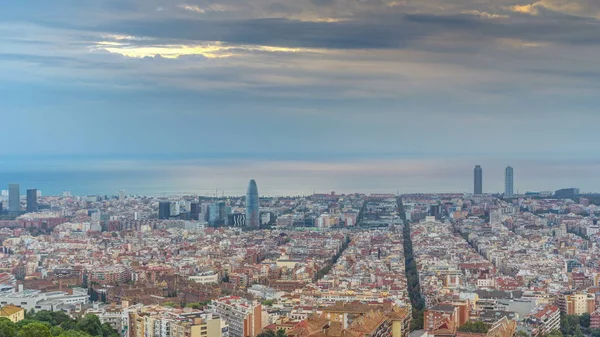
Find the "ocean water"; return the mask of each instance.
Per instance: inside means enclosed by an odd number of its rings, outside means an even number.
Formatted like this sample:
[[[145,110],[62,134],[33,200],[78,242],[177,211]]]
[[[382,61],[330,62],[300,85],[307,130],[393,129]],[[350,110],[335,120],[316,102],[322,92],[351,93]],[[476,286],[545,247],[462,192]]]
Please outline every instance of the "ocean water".
[[[66,189],[75,195],[117,195],[119,190],[126,190],[128,194],[157,196],[172,195],[244,195],[250,178],[257,181],[260,195],[305,195],[335,191],[339,193],[395,193],[472,192],[474,163],[482,165],[484,172],[484,193],[503,192],[504,167],[509,164],[515,168],[515,189],[519,191],[553,190],[566,187],[578,187],[585,192],[600,191],[600,181],[596,178],[600,170],[600,161],[588,159],[577,160],[513,158],[454,158],[432,157],[422,158],[412,155],[304,155],[290,154],[286,155],[262,155],[146,156],[105,156],[101,157],[67,156],[0,157],[0,189],[6,189],[9,183],[20,183],[23,195],[27,188],[37,188],[45,195],[58,195]]]

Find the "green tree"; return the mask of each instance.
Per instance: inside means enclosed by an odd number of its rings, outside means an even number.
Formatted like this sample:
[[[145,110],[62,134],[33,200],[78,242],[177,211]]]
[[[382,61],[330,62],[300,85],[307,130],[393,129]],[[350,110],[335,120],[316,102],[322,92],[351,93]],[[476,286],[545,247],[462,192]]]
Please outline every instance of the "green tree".
[[[590,326],[590,315],[589,313],[585,313],[580,316],[579,321],[580,325],[585,328],[589,328]]]
[[[600,337],[600,329],[591,329],[590,331],[590,335],[593,337]]]
[[[280,329],[279,329],[276,334],[276,337],[287,337],[287,335],[285,331],[286,330]]]
[[[275,333],[271,330],[267,330],[265,331],[260,333],[255,337],[276,337]]]
[[[36,313],[34,309],[33,308],[31,309],[27,312],[26,311],[25,318],[30,318],[34,317]]]
[[[16,323],[16,324],[19,330],[20,329],[25,326],[32,323],[38,323],[38,321],[28,318],[26,318],[22,320]]]
[[[93,337],[91,335],[81,331],[75,330],[69,330],[71,331],[66,331],[57,337]]]
[[[64,333],[64,329],[61,327],[57,325],[58,326],[53,326],[50,330],[52,336],[58,336]]]
[[[107,323],[103,323],[101,327],[102,327],[102,336],[105,337],[119,337],[119,334],[113,329],[111,325]]]
[[[72,330],[76,330],[77,328],[77,322],[74,320],[69,318],[68,320],[64,321],[60,324],[61,328],[62,328],[66,331]]]
[[[33,319],[40,322],[47,322],[51,324],[52,326],[57,324],[54,316],[52,312],[48,311],[39,311],[31,318]]]
[[[563,337],[563,333],[559,330],[555,330],[553,331],[552,331],[545,336],[543,337]]]
[[[573,336],[577,334],[581,334],[580,323],[580,317],[577,315],[562,315],[561,318],[561,331],[564,336]]]
[[[188,303],[184,306],[187,308],[197,309],[201,309],[202,308],[202,304],[197,302],[191,302],[193,303]]]
[[[463,332],[483,333],[487,333],[489,329],[489,326],[485,323],[481,321],[476,321],[474,322],[468,322],[458,328],[458,331]]]
[[[77,324],[77,328],[82,331],[90,335],[95,336],[102,336],[103,334],[102,325],[97,315],[90,314],[86,314]]]
[[[8,319],[6,318],[0,318],[0,337],[15,337],[17,336],[18,326]]]
[[[38,322],[34,322],[26,325],[18,332],[17,337],[52,337],[50,330],[47,326],[43,324]]]

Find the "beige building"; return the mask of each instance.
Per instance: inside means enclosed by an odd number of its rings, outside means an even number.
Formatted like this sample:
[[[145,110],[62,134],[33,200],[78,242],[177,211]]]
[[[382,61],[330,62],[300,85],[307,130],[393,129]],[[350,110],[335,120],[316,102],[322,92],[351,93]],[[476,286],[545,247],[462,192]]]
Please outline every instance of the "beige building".
[[[595,298],[594,294],[580,293],[574,293],[572,294],[563,295],[559,300],[560,308],[563,313],[569,315],[581,315],[587,313],[592,313],[596,310]]]
[[[220,317],[209,313],[193,313],[177,312],[166,310],[160,310],[156,307],[146,307],[139,311],[130,313],[130,319],[131,328],[129,332],[129,337],[145,337],[149,336],[158,337],[222,337],[228,335],[228,327]]]
[[[16,323],[24,319],[25,317],[25,311],[23,308],[11,305],[7,305],[1,308],[0,309],[0,317],[8,318],[10,320],[14,323]]]

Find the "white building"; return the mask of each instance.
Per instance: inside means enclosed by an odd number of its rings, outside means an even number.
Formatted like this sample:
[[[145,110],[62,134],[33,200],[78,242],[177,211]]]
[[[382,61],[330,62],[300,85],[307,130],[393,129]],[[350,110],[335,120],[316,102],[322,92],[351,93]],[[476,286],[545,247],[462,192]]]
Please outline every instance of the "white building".
[[[189,279],[197,283],[202,284],[206,284],[219,283],[219,274],[214,271],[207,271],[194,276],[190,276]]]
[[[211,305],[212,309],[229,325],[229,337],[239,337],[254,336],[261,332],[263,328],[263,321],[262,317],[267,314],[263,312],[262,305],[244,299],[239,297],[232,296],[230,297],[224,297],[213,301]]]
[[[42,292],[38,290],[23,290],[16,292],[0,294],[0,305],[5,306],[3,305],[9,304],[21,307],[28,311],[32,309],[38,311],[42,310],[53,311],[67,311],[72,307],[79,307],[88,303],[89,299],[87,290],[80,288],[74,288],[72,295],[62,291],[46,292]]]

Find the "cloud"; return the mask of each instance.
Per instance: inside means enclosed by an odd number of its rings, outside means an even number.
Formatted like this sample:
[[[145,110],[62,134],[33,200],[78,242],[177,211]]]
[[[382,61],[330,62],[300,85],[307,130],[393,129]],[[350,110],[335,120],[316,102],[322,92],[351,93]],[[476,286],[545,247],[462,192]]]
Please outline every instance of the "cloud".
[[[436,0],[386,2],[337,0],[316,4],[312,1],[238,0],[199,1],[129,0],[121,7],[114,1],[92,1],[73,6],[75,0],[56,0],[54,9],[46,2],[32,0],[36,11],[12,4],[0,13],[0,88],[7,98],[3,103],[3,109],[15,115],[12,124],[27,127],[26,118],[43,137],[22,146],[31,151],[85,151],[86,146],[103,153],[118,150],[168,152],[183,148],[198,151],[213,146],[220,151],[249,151],[257,147],[266,151],[309,148],[325,153],[377,149],[392,150],[400,143],[428,154],[443,147],[481,153],[528,149],[566,152],[573,148],[593,151],[600,81],[594,73],[600,48],[600,22],[590,17],[597,12],[596,1],[577,0],[575,6],[558,0],[533,2],[456,0],[451,2]],[[96,116],[102,126],[88,132],[78,131],[77,125],[97,125],[80,115]],[[530,142],[533,133],[537,139],[546,139],[548,134],[566,134],[566,138],[549,143]],[[59,116],[49,129],[35,121],[46,120],[48,115]],[[465,148],[466,140],[455,135],[467,135],[477,141]],[[511,9],[516,3],[537,15]],[[505,122],[519,115],[519,124]]]
[[[298,48],[291,48],[267,46],[239,45],[232,46],[217,42],[206,43],[202,45],[142,45],[140,46],[107,41],[98,41],[94,47],[95,49],[107,51],[114,54],[118,54],[133,58],[153,57],[158,56],[169,59],[175,59],[184,56],[188,56],[199,55],[210,59],[215,58],[223,58],[243,55],[254,52],[283,53],[325,53],[325,50]]]
[[[535,4],[521,5],[517,5],[510,7],[511,10],[515,12],[520,13],[534,15],[538,15],[539,13],[538,7],[540,6],[540,3],[533,3]]]
[[[508,15],[498,14],[491,14],[487,12],[483,12],[476,10],[469,10],[462,13],[467,14],[478,16],[485,19],[508,19],[509,17]]]
[[[185,10],[198,13],[203,14],[206,12],[205,10],[196,5],[179,5],[179,7],[185,9]]]

